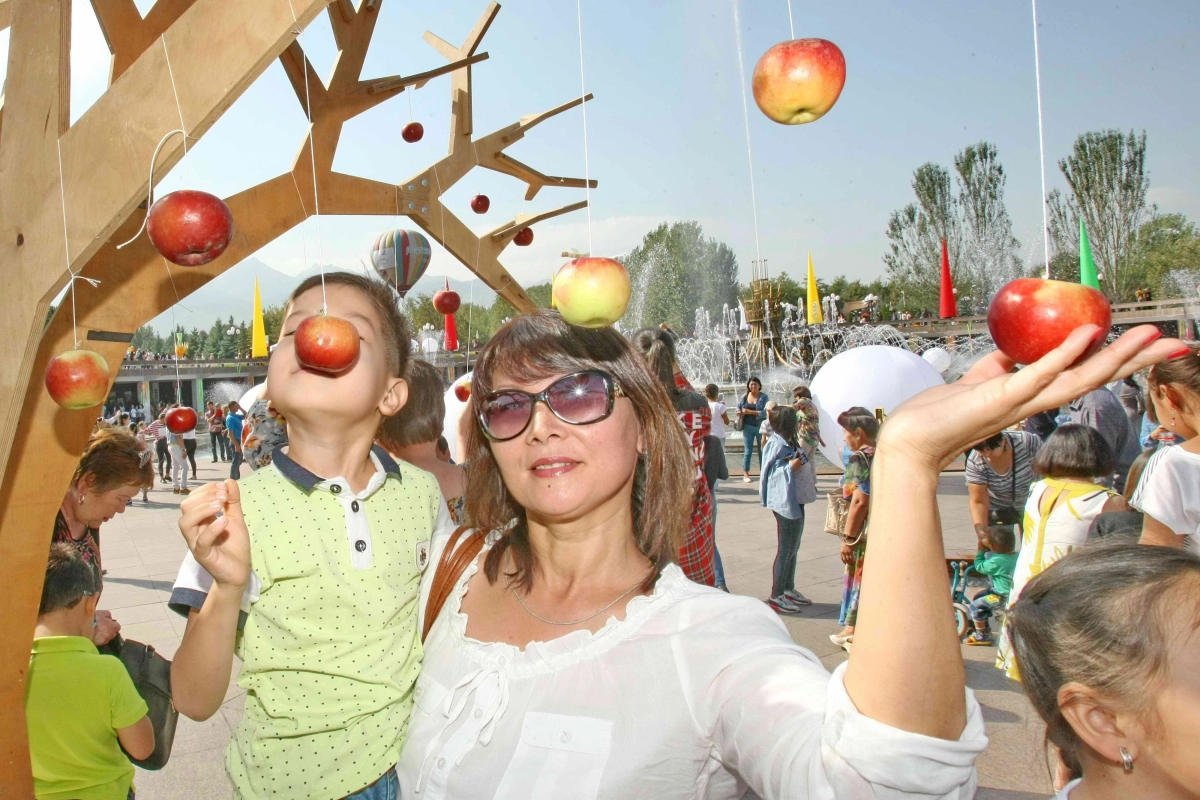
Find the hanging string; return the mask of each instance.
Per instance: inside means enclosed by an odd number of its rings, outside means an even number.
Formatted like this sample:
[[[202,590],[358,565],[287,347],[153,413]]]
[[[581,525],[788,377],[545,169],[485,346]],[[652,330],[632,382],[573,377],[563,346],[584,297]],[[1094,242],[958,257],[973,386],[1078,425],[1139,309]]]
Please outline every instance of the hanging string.
[[[1047,203],[1045,157],[1041,88],[1040,79],[1040,60],[1037,9],[1036,0],[1032,0],[1033,27],[1035,58],[1035,73],[1037,101],[1039,144],[1042,194],[1041,201],[1043,220],[1043,233],[1045,264],[1045,278],[1050,279],[1049,234]]]
[[[80,345],[77,329],[77,317],[75,295],[75,282],[80,279],[88,283],[94,288],[100,284],[100,280],[83,277],[74,272],[71,267],[71,260],[69,252],[67,217],[65,202],[65,191],[63,175],[61,152],[61,139],[57,142],[58,152],[60,195],[62,209],[64,236],[64,247],[67,271],[70,275],[70,290],[72,309],[72,320],[74,349],[78,349]]]
[[[303,58],[301,65],[304,72],[305,92],[305,107],[306,117],[309,123],[308,138],[312,171],[314,198],[314,214],[319,257],[324,261],[323,244],[321,232],[318,187],[315,154],[314,135],[315,129],[313,124],[309,78],[309,61],[303,33],[290,0],[288,1],[295,25],[293,32],[298,36]],[[319,267],[321,276],[322,298],[322,313],[327,313],[327,303],[324,262]],[[304,254],[305,261],[304,266],[307,271],[307,256],[305,247]]]
[[[584,70],[583,28],[582,23],[581,0],[577,0],[577,18],[580,64],[581,86],[581,104],[583,127],[583,139],[585,167],[585,195],[587,202],[588,242],[588,252],[589,256],[593,255],[590,195],[590,172],[588,154],[587,122],[586,111],[586,84]]]
[[[405,94],[407,98],[409,114],[410,124],[413,120],[412,99],[412,86],[411,84],[405,87]]]
[[[181,129],[175,129],[165,134],[159,142],[153,153],[149,168],[148,191],[146,206],[146,213],[138,230],[132,238],[118,245],[116,249],[122,249],[136,240],[145,229],[150,210],[153,204],[154,192],[154,172],[157,159],[163,145],[175,134],[182,134],[186,143],[186,132]]]
[[[791,40],[795,40],[794,22],[793,18],[791,0],[787,0],[787,6],[789,23],[790,35]]]
[[[468,329],[467,340],[466,369],[470,372],[471,364],[470,360],[471,356],[471,341],[472,331],[473,309],[473,302],[474,278],[470,283],[468,310]]]
[[[182,112],[182,108],[173,74],[168,51],[165,39],[165,35],[160,35],[165,60],[180,122],[180,128],[183,132],[183,159],[186,159],[188,152],[188,137],[186,132],[187,128]],[[194,178],[191,163],[187,161],[187,168],[191,182],[194,186]]]
[[[731,0],[736,38],[739,73],[747,151],[754,228],[756,252],[759,262],[762,262],[759,234],[753,162],[747,98],[743,51],[739,10],[738,11],[739,0]]]

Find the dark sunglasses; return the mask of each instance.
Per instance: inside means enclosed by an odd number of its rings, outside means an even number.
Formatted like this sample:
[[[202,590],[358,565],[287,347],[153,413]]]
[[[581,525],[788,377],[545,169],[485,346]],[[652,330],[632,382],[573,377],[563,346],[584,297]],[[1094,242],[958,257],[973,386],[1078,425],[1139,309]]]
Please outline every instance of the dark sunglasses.
[[[561,421],[574,425],[585,425],[602,421],[611,415],[617,397],[625,396],[610,374],[600,371],[581,371],[561,378],[537,394],[511,389],[494,391],[481,399],[477,416],[484,433],[491,441],[508,441],[523,433],[532,419],[534,406],[540,401]]]

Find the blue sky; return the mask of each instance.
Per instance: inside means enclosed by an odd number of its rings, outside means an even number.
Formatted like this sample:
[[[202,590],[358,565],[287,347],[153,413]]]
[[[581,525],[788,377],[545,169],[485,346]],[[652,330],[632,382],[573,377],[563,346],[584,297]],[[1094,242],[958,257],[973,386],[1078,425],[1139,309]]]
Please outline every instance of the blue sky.
[[[882,275],[887,215],[911,199],[911,171],[927,160],[950,166],[954,152],[983,138],[995,142],[1008,174],[1007,202],[1027,261],[1041,259],[1040,181],[1030,4],[1006,0],[869,0],[817,4],[793,0],[796,35],[828,38],[843,48],[849,67],[846,87],[837,106],[824,119],[806,126],[780,126],[764,118],[749,99],[761,249],[771,272],[800,273],[811,250],[820,277]],[[653,226],[664,220],[698,218],[708,233],[733,245],[745,276],[756,254],[731,0],[582,0],[587,89],[597,95],[587,110],[590,172],[601,184],[592,194],[592,233],[597,254],[626,253]],[[1051,188],[1064,186],[1056,164],[1080,132],[1111,127],[1148,131],[1152,201],[1200,220],[1200,161],[1195,155],[1200,119],[1194,80],[1200,72],[1200,18],[1193,0],[1045,1],[1039,6],[1048,180]],[[491,58],[474,70],[476,130],[485,133],[580,94],[576,6],[568,0],[509,0],[483,42]],[[287,170],[302,140],[305,120],[277,63],[256,82],[161,185],[162,191],[187,186],[228,195]],[[441,77],[412,95],[413,116],[427,128],[423,142],[408,146],[398,135],[410,112],[402,95],[347,125],[335,165],[344,171],[398,182],[442,155],[448,133],[449,79]],[[363,77],[419,72],[444,63],[420,38],[426,29],[459,43],[487,4],[481,0],[385,0]],[[322,218],[319,246],[313,221],[262,249],[259,259],[293,274],[318,261],[357,269],[376,234],[394,218]],[[582,198],[583,191],[545,189],[532,203],[524,204],[522,183],[478,169],[447,194],[448,202],[478,232],[500,224],[517,212],[549,208]],[[562,262],[562,249],[587,249],[586,213],[578,212],[537,226],[534,246],[508,249],[502,260],[526,284],[545,280]],[[576,109],[536,129],[509,154],[551,174],[583,176],[582,116]],[[86,0],[75,0],[72,113],[77,118],[105,87],[107,52]],[[768,46],[789,37],[787,0],[743,0],[740,7],[747,77]],[[327,74],[335,53],[324,15],[305,32],[305,43],[320,71]],[[429,271],[466,278],[467,270],[439,250]],[[466,206],[477,190],[490,195],[493,209],[481,218]],[[0,34],[0,55],[7,56],[8,33]]]

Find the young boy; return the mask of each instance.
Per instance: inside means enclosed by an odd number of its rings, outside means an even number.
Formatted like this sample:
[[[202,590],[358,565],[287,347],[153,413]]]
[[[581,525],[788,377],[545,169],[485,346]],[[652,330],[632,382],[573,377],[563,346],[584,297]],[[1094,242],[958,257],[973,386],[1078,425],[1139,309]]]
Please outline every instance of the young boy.
[[[154,732],[147,715],[148,709],[121,662],[112,656],[100,655],[91,640],[99,594],[94,571],[75,548],[61,542],[51,547],[33,643],[25,697],[25,710],[36,798],[47,799],[125,800],[133,797],[134,768],[121,748],[135,758],[146,758],[154,751]]]
[[[971,605],[971,614],[975,629],[967,638],[965,644],[973,646],[991,646],[994,642],[990,634],[988,621],[996,609],[1004,607],[1011,589],[1017,558],[1013,551],[1015,546],[1015,535],[1013,526],[989,526],[982,529],[979,538],[979,546],[974,565],[974,571],[990,577],[990,587],[977,595]]]
[[[172,667],[173,702],[183,714],[202,721],[216,712],[225,699],[235,650],[244,662],[237,683],[247,690],[244,712],[227,750],[226,768],[238,797],[314,800],[395,798],[398,786],[394,770],[406,732],[421,655],[417,603],[423,555],[436,525],[451,526],[434,476],[388,456],[373,444],[382,419],[399,411],[407,399],[408,326],[386,285],[351,273],[330,273],[303,281],[286,305],[281,338],[268,364],[269,398],[288,422],[288,445],[275,451],[271,463],[241,479],[205,485],[183,502],[180,528],[190,548],[172,592],[171,607],[189,619]],[[322,312],[325,296],[329,314],[351,322],[360,334],[360,353],[350,367],[336,375],[308,369],[297,360],[293,337],[300,322]]]

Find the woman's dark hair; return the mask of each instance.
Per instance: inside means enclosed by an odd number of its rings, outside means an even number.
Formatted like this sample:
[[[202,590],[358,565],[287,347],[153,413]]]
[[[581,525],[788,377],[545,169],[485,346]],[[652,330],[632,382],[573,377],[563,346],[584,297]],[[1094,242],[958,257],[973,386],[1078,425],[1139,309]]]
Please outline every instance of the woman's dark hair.
[[[794,407],[783,405],[777,405],[768,412],[768,421],[773,431],[779,435],[793,447],[797,446],[798,417]]]
[[[1096,544],[1074,550],[1029,582],[1007,616],[1021,682],[1030,700],[1048,727],[1046,737],[1060,749],[1066,766],[1076,774],[1081,774],[1081,755],[1086,747],[1059,709],[1059,691],[1068,682],[1087,686],[1120,710],[1145,714],[1168,676],[1170,650],[1183,631],[1189,632],[1200,623],[1200,610],[1195,599],[1200,588],[1200,558],[1185,550],[1118,542]]]
[[[376,437],[385,450],[438,440],[442,432],[446,412],[442,374],[438,369],[422,359],[412,359],[408,365],[406,378],[408,385],[408,400],[396,415],[383,419]]]
[[[978,450],[985,450],[990,451],[1001,447],[1006,438],[1003,432],[1001,431],[976,444],[973,449]]]
[[[1090,479],[1112,475],[1116,468],[1116,461],[1111,449],[1098,430],[1092,427],[1078,424],[1066,424],[1057,428],[1040,447],[1033,460],[1033,468],[1038,477]]]
[[[1148,388],[1145,393],[1144,401],[1145,409],[1145,414],[1148,419],[1156,425],[1160,425],[1154,401],[1154,389]]]
[[[568,325],[556,311],[543,309],[515,318],[500,329],[481,352],[475,368],[471,398],[472,421],[467,438],[467,480],[466,507],[469,516],[481,530],[501,530],[516,520],[487,555],[483,569],[489,581],[495,584],[507,552],[516,566],[509,576],[516,586],[528,590],[539,567],[529,543],[525,510],[508,492],[488,441],[478,423],[479,403],[494,390],[494,376],[501,373],[513,381],[532,383],[585,370],[599,370],[609,373],[633,406],[645,440],[645,452],[638,458],[632,496],[634,536],[640,551],[658,567],[642,587],[649,590],[662,567],[675,561],[689,526],[694,485],[694,465],[688,439],[674,411],[665,386],[624,338],[612,328],[590,329]]]
[[[705,386],[704,393],[706,398],[710,400],[717,400],[720,395],[720,390],[717,384],[713,383],[710,383]]]
[[[812,399],[812,394],[810,388],[804,385],[801,385],[794,388],[792,393],[794,397],[810,400]]]
[[[1134,495],[1140,483],[1145,468],[1154,454],[1156,450],[1146,450],[1141,453],[1132,463],[1129,468],[1126,479],[1123,495],[1127,502],[1132,501]]]
[[[629,341],[633,348],[644,357],[651,371],[662,384],[671,398],[680,392],[674,381],[674,367],[676,359],[674,339],[669,332],[660,328],[641,328],[633,333]]]
[[[38,614],[47,614],[58,610],[74,608],[85,596],[95,595],[99,588],[96,584],[96,571],[84,559],[79,549],[65,542],[58,542],[51,547],[44,580]]]
[[[154,467],[151,463],[151,454],[143,442],[138,439],[125,427],[100,429],[92,434],[78,463],[71,482],[72,486],[91,475],[91,490],[101,494],[127,485],[135,485],[145,490],[154,486]]]
[[[748,394],[750,388],[751,383],[757,383],[761,391],[762,383],[760,379],[756,376],[750,376],[747,381],[746,388]]]
[[[844,429],[851,432],[862,431],[872,441],[877,438],[879,426],[877,418],[867,408],[855,406],[845,411],[837,417],[837,423]]]
[[[1200,395],[1200,345],[1188,344],[1188,354],[1158,363],[1151,367],[1147,376],[1148,387],[1153,391],[1166,384],[1172,384],[1193,395]]]

